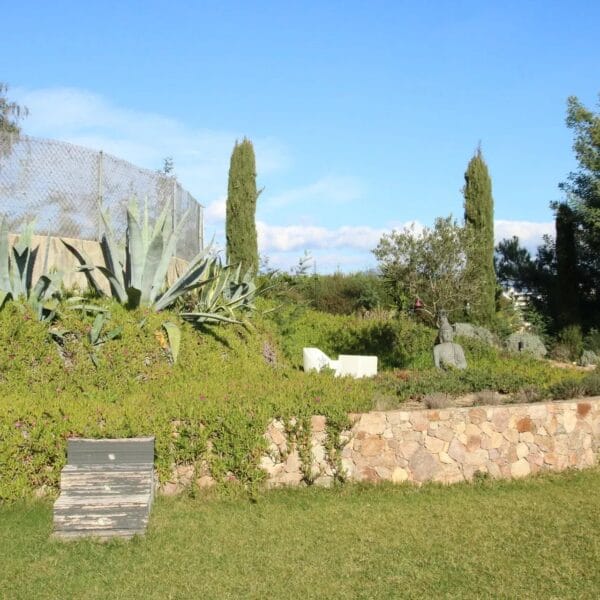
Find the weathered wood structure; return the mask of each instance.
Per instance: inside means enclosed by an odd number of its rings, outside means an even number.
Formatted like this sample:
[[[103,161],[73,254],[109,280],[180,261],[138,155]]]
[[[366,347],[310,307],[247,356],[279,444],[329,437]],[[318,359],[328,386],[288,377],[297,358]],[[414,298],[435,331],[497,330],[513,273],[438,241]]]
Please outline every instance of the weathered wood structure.
[[[68,440],[68,461],[61,473],[61,493],[54,506],[54,537],[65,539],[92,536],[104,538],[115,537],[128,538],[145,532],[154,495],[155,482],[154,465],[154,437],[124,439],[87,439],[75,438]]]

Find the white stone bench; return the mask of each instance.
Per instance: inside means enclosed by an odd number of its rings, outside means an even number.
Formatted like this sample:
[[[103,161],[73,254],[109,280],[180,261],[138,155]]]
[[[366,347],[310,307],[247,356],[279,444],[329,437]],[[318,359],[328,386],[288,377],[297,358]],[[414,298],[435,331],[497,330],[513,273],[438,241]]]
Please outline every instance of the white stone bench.
[[[347,355],[339,355],[338,360],[334,360],[330,358],[318,348],[303,348],[303,365],[306,372],[313,370],[320,372],[323,368],[328,368],[334,371],[336,376],[351,376],[355,378],[369,377],[377,374],[378,360],[377,356]]]

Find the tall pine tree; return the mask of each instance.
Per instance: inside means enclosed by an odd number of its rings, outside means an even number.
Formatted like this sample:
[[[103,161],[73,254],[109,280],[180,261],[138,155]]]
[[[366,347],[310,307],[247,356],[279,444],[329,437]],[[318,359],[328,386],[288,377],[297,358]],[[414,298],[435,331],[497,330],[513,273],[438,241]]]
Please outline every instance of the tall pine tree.
[[[474,248],[468,252],[467,258],[477,277],[481,277],[481,296],[470,301],[473,320],[483,324],[489,324],[493,319],[495,312],[496,278],[494,267],[494,226],[493,221],[494,213],[491,180],[480,147],[468,164],[465,174],[465,185],[463,189],[465,216],[465,226],[472,229],[475,239]]]
[[[576,234],[577,226],[574,212],[568,204],[563,202],[555,205],[555,224],[556,232],[555,247],[557,284],[556,289],[556,322],[559,327],[580,323],[578,281],[578,266],[576,246]]]
[[[236,142],[231,157],[228,182],[228,193],[226,209],[226,248],[228,264],[235,265],[241,264],[244,270],[250,268],[256,272],[259,261],[258,257],[257,236],[255,220],[256,204],[259,193],[256,186],[256,171],[254,150],[251,141],[244,138],[241,143]]]

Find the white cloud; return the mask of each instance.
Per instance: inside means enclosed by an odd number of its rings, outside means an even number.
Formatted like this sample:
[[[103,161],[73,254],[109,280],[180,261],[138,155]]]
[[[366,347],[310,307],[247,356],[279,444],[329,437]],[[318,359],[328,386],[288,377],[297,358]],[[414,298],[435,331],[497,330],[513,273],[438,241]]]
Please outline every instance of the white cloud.
[[[159,169],[165,156],[172,156],[175,164],[175,172],[183,186],[187,189],[203,204],[210,204],[223,195],[226,190],[229,161],[234,142],[243,136],[236,132],[189,128],[175,119],[152,113],[127,109],[113,105],[101,96],[83,90],[66,88],[53,88],[30,91],[15,90],[15,98],[30,109],[30,114],[24,125],[24,132],[31,135],[59,139],[109,153],[145,168]],[[265,174],[284,168],[288,162],[287,152],[282,143],[272,138],[254,139],[258,172]]]
[[[524,221],[496,220],[494,225],[495,229],[495,238],[496,243],[505,238],[518,237],[521,245],[534,252],[541,243],[544,235],[554,235],[555,231],[555,227],[554,222],[536,222]]]
[[[385,230],[366,226],[343,226],[333,229],[328,229],[324,227],[308,225],[297,225],[275,226],[259,221],[257,225],[259,246],[263,252],[277,251],[282,252],[296,251],[307,249],[341,248],[369,251],[375,247]]]
[[[310,184],[285,191],[272,197],[265,201],[268,207],[279,207],[298,204],[312,204],[324,202],[338,204],[342,204],[354,201],[361,198],[364,192],[363,187],[359,180],[353,177],[346,177],[329,175],[321,178],[315,182]]]

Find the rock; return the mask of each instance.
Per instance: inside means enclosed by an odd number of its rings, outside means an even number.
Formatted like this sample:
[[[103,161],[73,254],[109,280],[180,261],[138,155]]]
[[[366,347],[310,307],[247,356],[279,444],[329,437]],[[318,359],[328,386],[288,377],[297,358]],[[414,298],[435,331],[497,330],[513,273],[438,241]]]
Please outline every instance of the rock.
[[[547,349],[539,336],[526,332],[514,333],[509,336],[505,343],[507,349],[511,352],[520,353],[518,352],[523,352],[531,354],[537,358],[543,358],[547,353]]]
[[[379,412],[363,413],[354,428],[356,432],[363,432],[369,435],[381,435],[384,433],[387,423],[386,417],[385,413]]]
[[[288,456],[284,466],[284,470],[289,473],[296,472],[300,472],[302,465],[298,451],[295,448]]]
[[[437,429],[433,435],[438,438],[444,441],[449,442],[454,438],[455,434],[453,430],[447,427],[443,426]]]
[[[420,448],[420,444],[415,441],[408,440],[400,443],[398,449],[398,454],[405,459],[409,460],[416,451]]]
[[[466,447],[460,442],[456,438],[450,442],[450,444],[447,453],[450,457],[459,463],[463,463],[465,459],[466,453]]]
[[[212,476],[208,475],[203,475],[197,479],[196,483],[199,488],[204,489],[213,487],[216,483],[215,479]]]
[[[529,453],[529,448],[526,443],[520,442],[517,446],[516,453],[518,458],[521,459],[526,457]]]
[[[428,436],[425,440],[425,446],[432,454],[437,454],[443,450],[445,444],[443,440],[433,437]]]
[[[452,327],[456,336],[476,339],[486,344],[493,346],[498,345],[494,334],[484,327],[476,326],[469,323],[455,323]]]
[[[391,479],[393,483],[401,483],[407,480],[409,476],[407,471],[401,467],[397,467],[397,469],[396,467],[392,473],[391,478]]]
[[[524,459],[522,458],[517,461],[511,464],[510,467],[511,476],[517,478],[524,477],[530,474],[531,470],[529,463]]]
[[[517,431],[520,433],[528,432],[532,432],[534,429],[534,425],[530,417],[526,415],[526,417],[519,419],[516,424]]]
[[[370,457],[377,456],[383,453],[385,446],[385,441],[378,437],[373,437],[365,439],[362,443],[361,452],[362,456]]]
[[[477,450],[481,447],[481,436],[472,435],[470,437],[469,435],[466,445],[467,449],[469,452],[473,452]]]
[[[316,433],[318,432],[322,432],[326,430],[326,417],[321,415],[316,415],[311,417],[311,428],[312,432]]]
[[[433,458],[431,454],[423,449],[420,449],[414,453],[409,462],[409,467],[415,480],[421,482],[432,479],[435,475],[439,468],[437,461]]]
[[[566,433],[571,433],[575,429],[577,422],[577,417],[575,413],[569,411],[565,411],[563,419],[563,422]]]
[[[600,364],[600,358],[594,351],[588,350],[584,350],[580,358],[579,363],[582,366],[592,366]]]
[[[439,459],[442,463],[447,464],[454,464],[454,460],[445,452],[443,451],[439,453]]]

